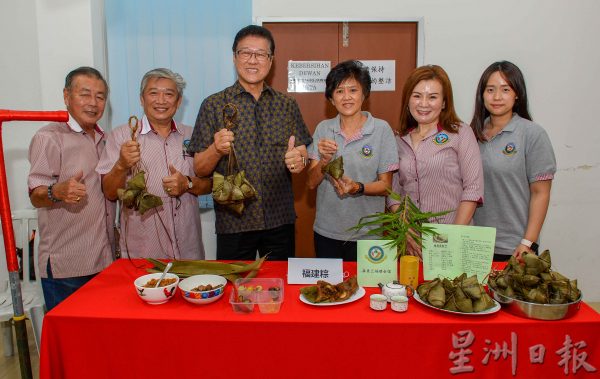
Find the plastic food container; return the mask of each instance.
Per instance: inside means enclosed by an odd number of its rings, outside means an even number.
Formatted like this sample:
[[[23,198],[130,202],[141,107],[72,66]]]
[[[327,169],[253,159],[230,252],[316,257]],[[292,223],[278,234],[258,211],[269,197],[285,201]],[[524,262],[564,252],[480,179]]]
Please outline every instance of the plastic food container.
[[[279,313],[284,298],[284,291],[283,280],[280,278],[252,278],[250,279],[237,279],[234,284],[235,288],[231,291],[230,302],[235,313],[253,313],[257,305],[260,313]]]

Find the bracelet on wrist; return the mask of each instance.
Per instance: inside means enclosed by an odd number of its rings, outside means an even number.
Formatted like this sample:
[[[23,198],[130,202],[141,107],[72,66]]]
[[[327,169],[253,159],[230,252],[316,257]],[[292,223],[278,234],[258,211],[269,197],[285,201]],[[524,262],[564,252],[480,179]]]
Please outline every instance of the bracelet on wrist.
[[[47,189],[47,195],[50,200],[54,203],[62,201],[59,199],[54,197],[53,192],[53,188],[54,184],[51,184]]]

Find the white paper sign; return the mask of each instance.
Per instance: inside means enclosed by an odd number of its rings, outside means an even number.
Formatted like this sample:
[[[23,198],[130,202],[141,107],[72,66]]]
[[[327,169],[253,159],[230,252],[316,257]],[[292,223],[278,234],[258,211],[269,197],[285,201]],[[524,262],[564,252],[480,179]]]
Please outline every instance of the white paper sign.
[[[343,259],[315,258],[288,258],[288,284],[315,284],[319,280],[324,280],[330,283],[335,284],[342,282],[344,278],[343,267]]]
[[[325,80],[331,68],[331,61],[290,61],[288,63],[288,92],[325,92]]]
[[[360,60],[363,64],[369,68],[371,79],[371,91],[395,91],[395,60]]]

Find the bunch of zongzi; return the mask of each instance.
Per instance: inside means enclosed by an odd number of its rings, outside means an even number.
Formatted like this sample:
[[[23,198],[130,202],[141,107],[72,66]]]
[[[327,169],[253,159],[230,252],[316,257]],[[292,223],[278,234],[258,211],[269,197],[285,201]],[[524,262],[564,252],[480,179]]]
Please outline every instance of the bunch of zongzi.
[[[257,196],[257,191],[245,177],[245,173],[243,170],[233,174],[225,176],[216,172],[213,175],[213,182],[212,193],[214,201],[227,207],[240,215],[242,214],[245,207],[244,201],[253,198]]]
[[[343,156],[339,156],[339,157],[330,162],[321,168],[322,173],[331,175],[334,179],[341,179],[344,173],[343,162]]]
[[[563,304],[577,301],[582,294],[577,287],[577,280],[570,280],[556,271],[551,271],[551,258],[550,253],[547,249],[539,257],[532,253],[523,253],[520,263],[513,255],[509,260],[505,268],[501,271],[492,271],[489,277],[488,284],[493,290],[502,295],[511,298],[534,303],[547,304]]]
[[[123,205],[127,208],[137,210],[142,215],[147,211],[163,204],[162,200],[158,197],[147,192],[145,180],[145,171],[140,171],[126,182],[126,189],[118,188],[117,193],[118,199],[122,201]]]
[[[492,308],[495,304],[483,287],[478,281],[476,275],[469,277],[464,273],[451,281],[447,278],[441,279],[437,278],[429,282],[420,284],[416,289],[420,299],[435,307],[450,311],[467,313],[480,312]]]

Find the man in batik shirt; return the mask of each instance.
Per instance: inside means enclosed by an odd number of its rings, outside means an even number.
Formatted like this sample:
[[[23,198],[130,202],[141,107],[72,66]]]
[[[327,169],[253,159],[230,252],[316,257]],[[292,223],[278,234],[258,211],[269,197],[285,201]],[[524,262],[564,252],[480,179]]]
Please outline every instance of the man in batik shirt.
[[[294,225],[296,219],[291,177],[305,169],[307,153],[306,148],[312,141],[295,100],[269,87],[265,81],[272,65],[275,46],[271,33],[263,27],[252,25],[242,29],[237,33],[233,45],[233,61],[239,78],[234,85],[205,99],[199,111],[189,150],[195,152],[194,167],[196,174],[201,177],[211,176],[214,171],[223,174],[227,173],[228,156],[234,140],[239,170],[244,170],[247,178],[259,195],[247,201],[243,213],[239,215],[222,205],[216,204],[217,259],[254,259],[258,250],[260,257],[270,252],[269,259],[286,259],[294,256],[295,236]],[[234,129],[225,129],[224,108],[238,109]]]

